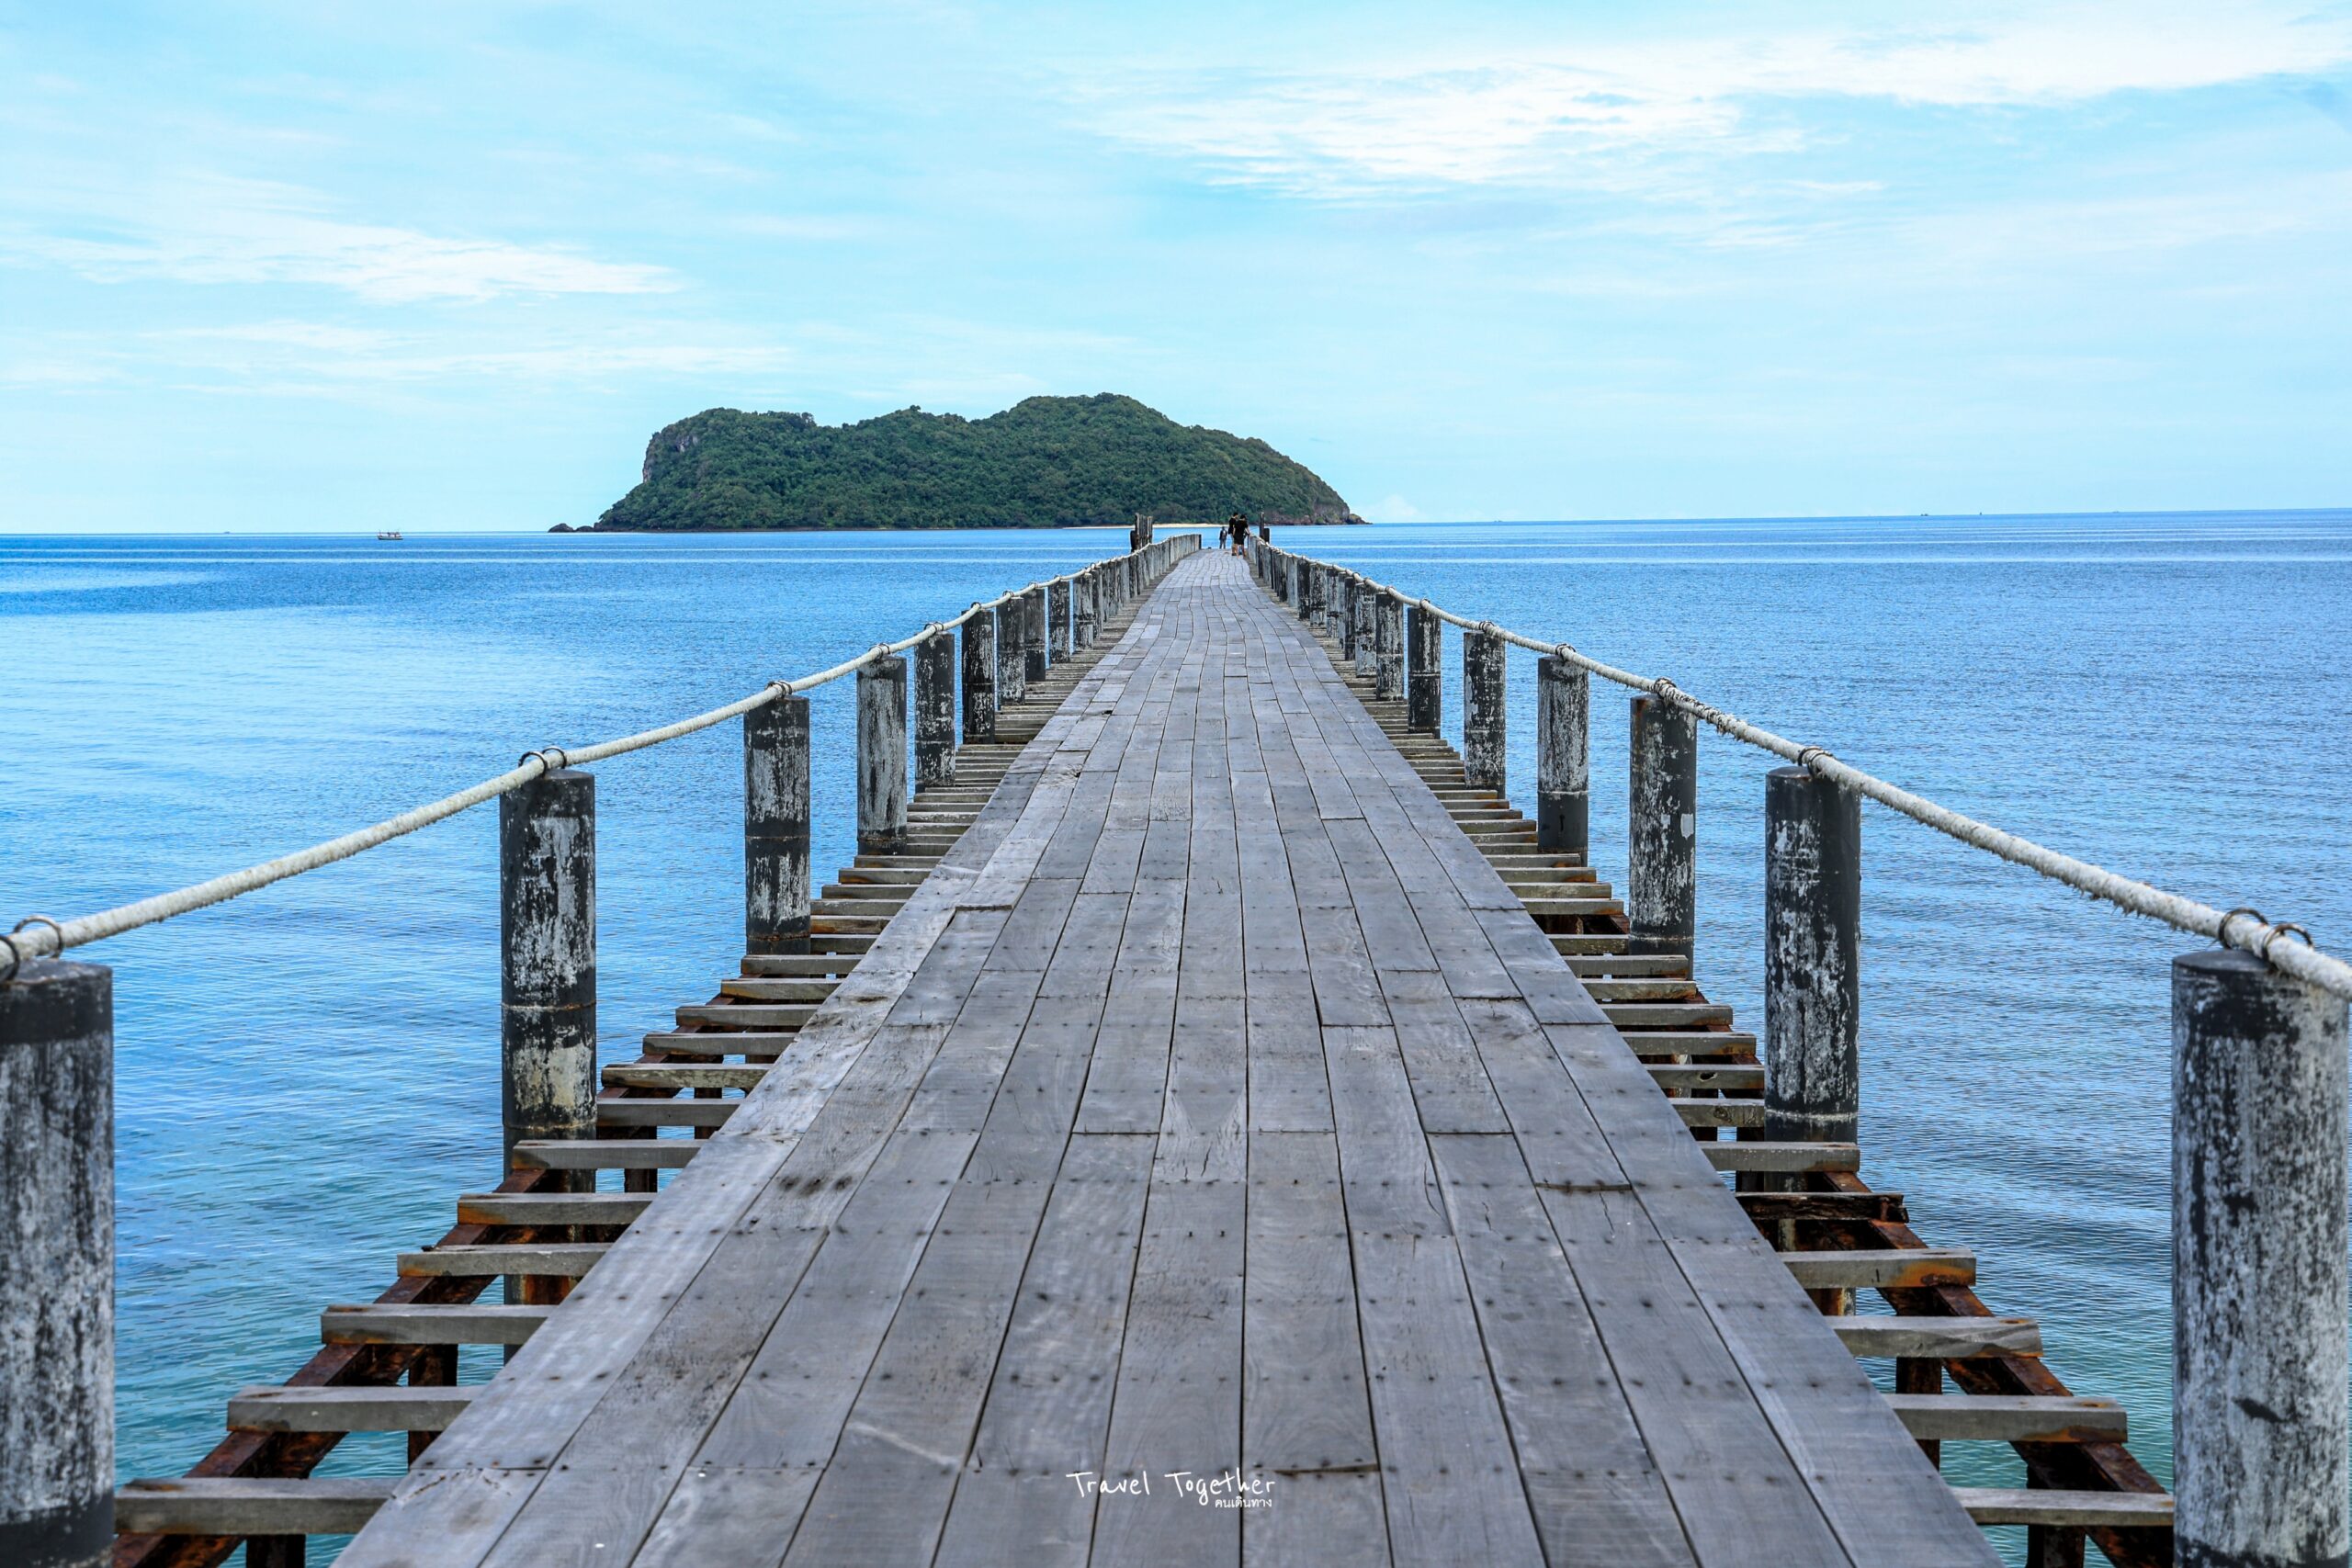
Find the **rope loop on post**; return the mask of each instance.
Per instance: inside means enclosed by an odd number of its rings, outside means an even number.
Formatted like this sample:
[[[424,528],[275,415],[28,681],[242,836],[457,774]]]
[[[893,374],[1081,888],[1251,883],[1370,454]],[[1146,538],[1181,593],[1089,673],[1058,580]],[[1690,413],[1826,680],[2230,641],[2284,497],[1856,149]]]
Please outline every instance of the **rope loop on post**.
[[[2247,917],[2266,927],[2270,923],[2259,910],[2248,906],[2237,906],[2226,910],[2221,917],[2215,931],[2215,939],[2218,946],[2228,948],[2233,945],[2228,937],[2230,922],[2241,916]]]
[[[2309,932],[2301,923],[2282,922],[2272,927],[2265,936],[2256,951],[2266,963],[2270,961],[2270,947],[2281,936],[2291,935],[2301,940],[2306,947],[2316,947]]]
[[[46,925],[54,934],[57,942],[56,953],[61,956],[66,949],[65,934],[60,922],[48,915],[35,914],[19,920],[10,932],[0,936],[0,942],[8,949],[8,961],[5,972],[0,972],[0,985],[12,982],[25,960],[25,954],[14,938],[30,925]]]
[[[1654,679],[1650,684],[1651,694],[1661,700],[1669,700],[1669,694],[1678,693],[1681,689],[1668,677],[1660,676]]]
[[[1813,772],[1813,761],[1817,758],[1826,757],[1834,759],[1834,755],[1825,748],[1815,745],[1808,745],[1800,749],[1796,760],[1796,765]]]
[[[536,750],[524,752],[518,759],[517,767],[535,758],[541,761],[543,770],[542,776],[570,766],[570,759],[562,748],[550,746]],[[557,761],[550,762],[548,759],[551,753]]]

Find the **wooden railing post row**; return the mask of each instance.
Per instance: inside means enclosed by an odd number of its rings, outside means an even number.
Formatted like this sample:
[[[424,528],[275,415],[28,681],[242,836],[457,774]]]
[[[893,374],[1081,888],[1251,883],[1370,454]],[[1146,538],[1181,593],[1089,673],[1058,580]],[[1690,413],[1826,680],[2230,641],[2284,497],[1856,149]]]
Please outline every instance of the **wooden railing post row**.
[[[1557,655],[1544,655],[1537,662],[1537,811],[1538,848],[1548,851],[1589,855],[1589,677],[1584,669]],[[1639,772],[1638,752],[1634,766]]]
[[[111,969],[54,959],[18,964],[0,987],[0,1397],[8,1411],[0,1455],[0,1562],[27,1568],[98,1568],[110,1561],[114,1541],[114,1208]]]
[[[963,734],[967,743],[991,742],[995,739],[998,702],[996,679],[999,661],[996,642],[996,617],[991,612],[980,611],[969,615],[963,622],[961,660]]]
[[[1503,793],[1507,786],[1506,726],[1504,703],[1506,645],[1499,635],[1487,628],[1465,629],[1462,639],[1464,699],[1463,759],[1465,782],[1468,787]]]
[[[2172,964],[2176,1562],[2182,1564],[2282,1568],[2346,1562],[2347,1551],[2346,1316],[2346,1001],[2273,969],[2255,953],[2216,948],[2177,957]]]
[[[1693,955],[1695,927],[1695,865],[1699,727],[1694,715],[1653,694],[1632,697],[1629,735],[1628,874],[1625,900],[1629,953]]]
[[[811,908],[810,874],[810,710],[808,697],[786,695],[744,715],[744,800],[746,953],[763,954],[800,953],[808,950]]]
[[[914,784],[918,789],[950,784],[956,776],[956,651],[952,635],[941,629],[916,645],[914,671]]]
[[[499,827],[502,933],[502,1110],[505,1167],[515,1169],[513,1148],[518,1141],[587,1140],[595,1136],[597,1088],[594,777],[566,766],[544,773],[501,796]],[[508,1276],[503,1282],[504,1298],[512,1304],[554,1304],[569,1294],[571,1280],[554,1276]],[[540,1178],[539,1191],[592,1191],[593,1170],[548,1172]]]
[[[856,843],[862,852],[888,852],[901,846],[908,833],[907,660],[899,655],[874,660],[859,669],[856,675]]]

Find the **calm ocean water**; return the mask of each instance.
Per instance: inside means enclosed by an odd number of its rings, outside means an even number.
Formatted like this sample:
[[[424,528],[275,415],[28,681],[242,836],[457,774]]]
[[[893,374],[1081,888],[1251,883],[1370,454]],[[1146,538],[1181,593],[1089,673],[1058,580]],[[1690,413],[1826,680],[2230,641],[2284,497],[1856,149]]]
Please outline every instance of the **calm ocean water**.
[[[1410,525],[1292,532],[1280,541],[1518,629],[1573,641],[2009,829],[2212,902],[2303,921],[2325,946],[2352,942],[2352,512],[1842,521]],[[522,750],[622,734],[824,665],[1000,590],[1120,548],[1110,531],[749,537],[0,537],[0,615],[16,681],[0,761],[0,912],[79,914],[285,852],[506,768]],[[497,1150],[495,807],[486,807],[341,866],[92,951],[116,967],[119,1029],[120,1450],[124,1474],[175,1474],[216,1440],[227,1392],[289,1373],[316,1348],[316,1309],[381,1290],[394,1252],[439,1235],[458,1187],[493,1182]],[[1928,1240],[1978,1248],[1987,1303],[2043,1320],[2052,1366],[2079,1391],[2123,1400],[2143,1460],[2168,1474],[2167,957],[2190,945],[1871,808],[1865,821],[1865,1140],[1873,1183],[1904,1191]],[[740,748],[732,727],[599,767],[601,1021],[616,1054],[729,968],[740,949]],[[1758,1028],[1762,755],[1711,735],[1702,760],[1700,977]],[[1595,683],[1594,825],[1604,875],[1623,866],[1626,694]],[[848,856],[847,687],[818,696],[820,870]],[[1532,787],[1532,660],[1512,656],[1513,794]],[[1947,1470],[1980,1481],[2015,1472],[2007,1456],[1950,1446]],[[347,1442],[340,1469],[398,1467],[393,1439]],[[1460,716],[1457,644],[1448,637],[1448,728]]]

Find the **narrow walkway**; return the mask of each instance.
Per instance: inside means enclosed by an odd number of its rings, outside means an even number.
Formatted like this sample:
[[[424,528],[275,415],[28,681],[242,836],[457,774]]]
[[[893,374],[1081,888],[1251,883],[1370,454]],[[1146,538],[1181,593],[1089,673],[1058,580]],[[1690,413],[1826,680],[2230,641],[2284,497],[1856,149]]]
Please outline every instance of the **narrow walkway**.
[[[1082,1563],[1991,1563],[1985,1541],[1726,1190],[1674,1110],[1509,890],[1336,674],[1325,651],[1229,558],[1208,553],[1181,566],[1023,753],[978,820],[738,1111],[418,1464],[342,1560],[350,1565]]]

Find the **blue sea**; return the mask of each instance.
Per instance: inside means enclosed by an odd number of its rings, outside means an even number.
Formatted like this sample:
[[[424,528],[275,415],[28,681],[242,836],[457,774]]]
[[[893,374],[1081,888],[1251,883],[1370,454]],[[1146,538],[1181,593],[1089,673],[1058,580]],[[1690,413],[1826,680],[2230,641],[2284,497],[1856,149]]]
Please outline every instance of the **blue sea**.
[[[2352,512],[1396,526],[1287,531],[1277,542],[1681,687],[1973,815],[2162,886],[2308,925],[2323,946],[2352,946]],[[1002,590],[1118,551],[1119,531],[756,536],[0,537],[0,637],[14,677],[0,758],[0,919],[85,913],[302,846],[506,769],[522,750],[625,734],[815,670]],[[496,809],[490,806],[330,870],[85,952],[117,971],[121,1472],[176,1474],[217,1440],[229,1392],[283,1378],[314,1351],[320,1305],[370,1299],[390,1280],[392,1254],[439,1236],[456,1194],[498,1178]],[[2079,1392],[2121,1399],[2143,1461],[2169,1475],[2168,957],[2193,945],[1871,807],[1865,810],[1865,1175],[1905,1194],[1927,1240],[1977,1248],[1985,1301],[2042,1320],[2052,1366]],[[601,1022],[616,1058],[682,1001],[703,999],[741,953],[740,744],[732,726],[599,766]],[[1699,977],[1759,1028],[1762,755],[1711,734],[1702,744]],[[1594,820],[1603,876],[1623,869],[1626,693],[1594,684]],[[849,857],[848,690],[817,695],[819,870]],[[1532,811],[1532,659],[1511,656],[1511,792]],[[1982,1483],[2015,1475],[2006,1451],[1947,1445],[1947,1472]],[[397,1469],[397,1438],[357,1438],[336,1469]],[[1457,646],[1449,635],[1447,724],[1459,723]]]

